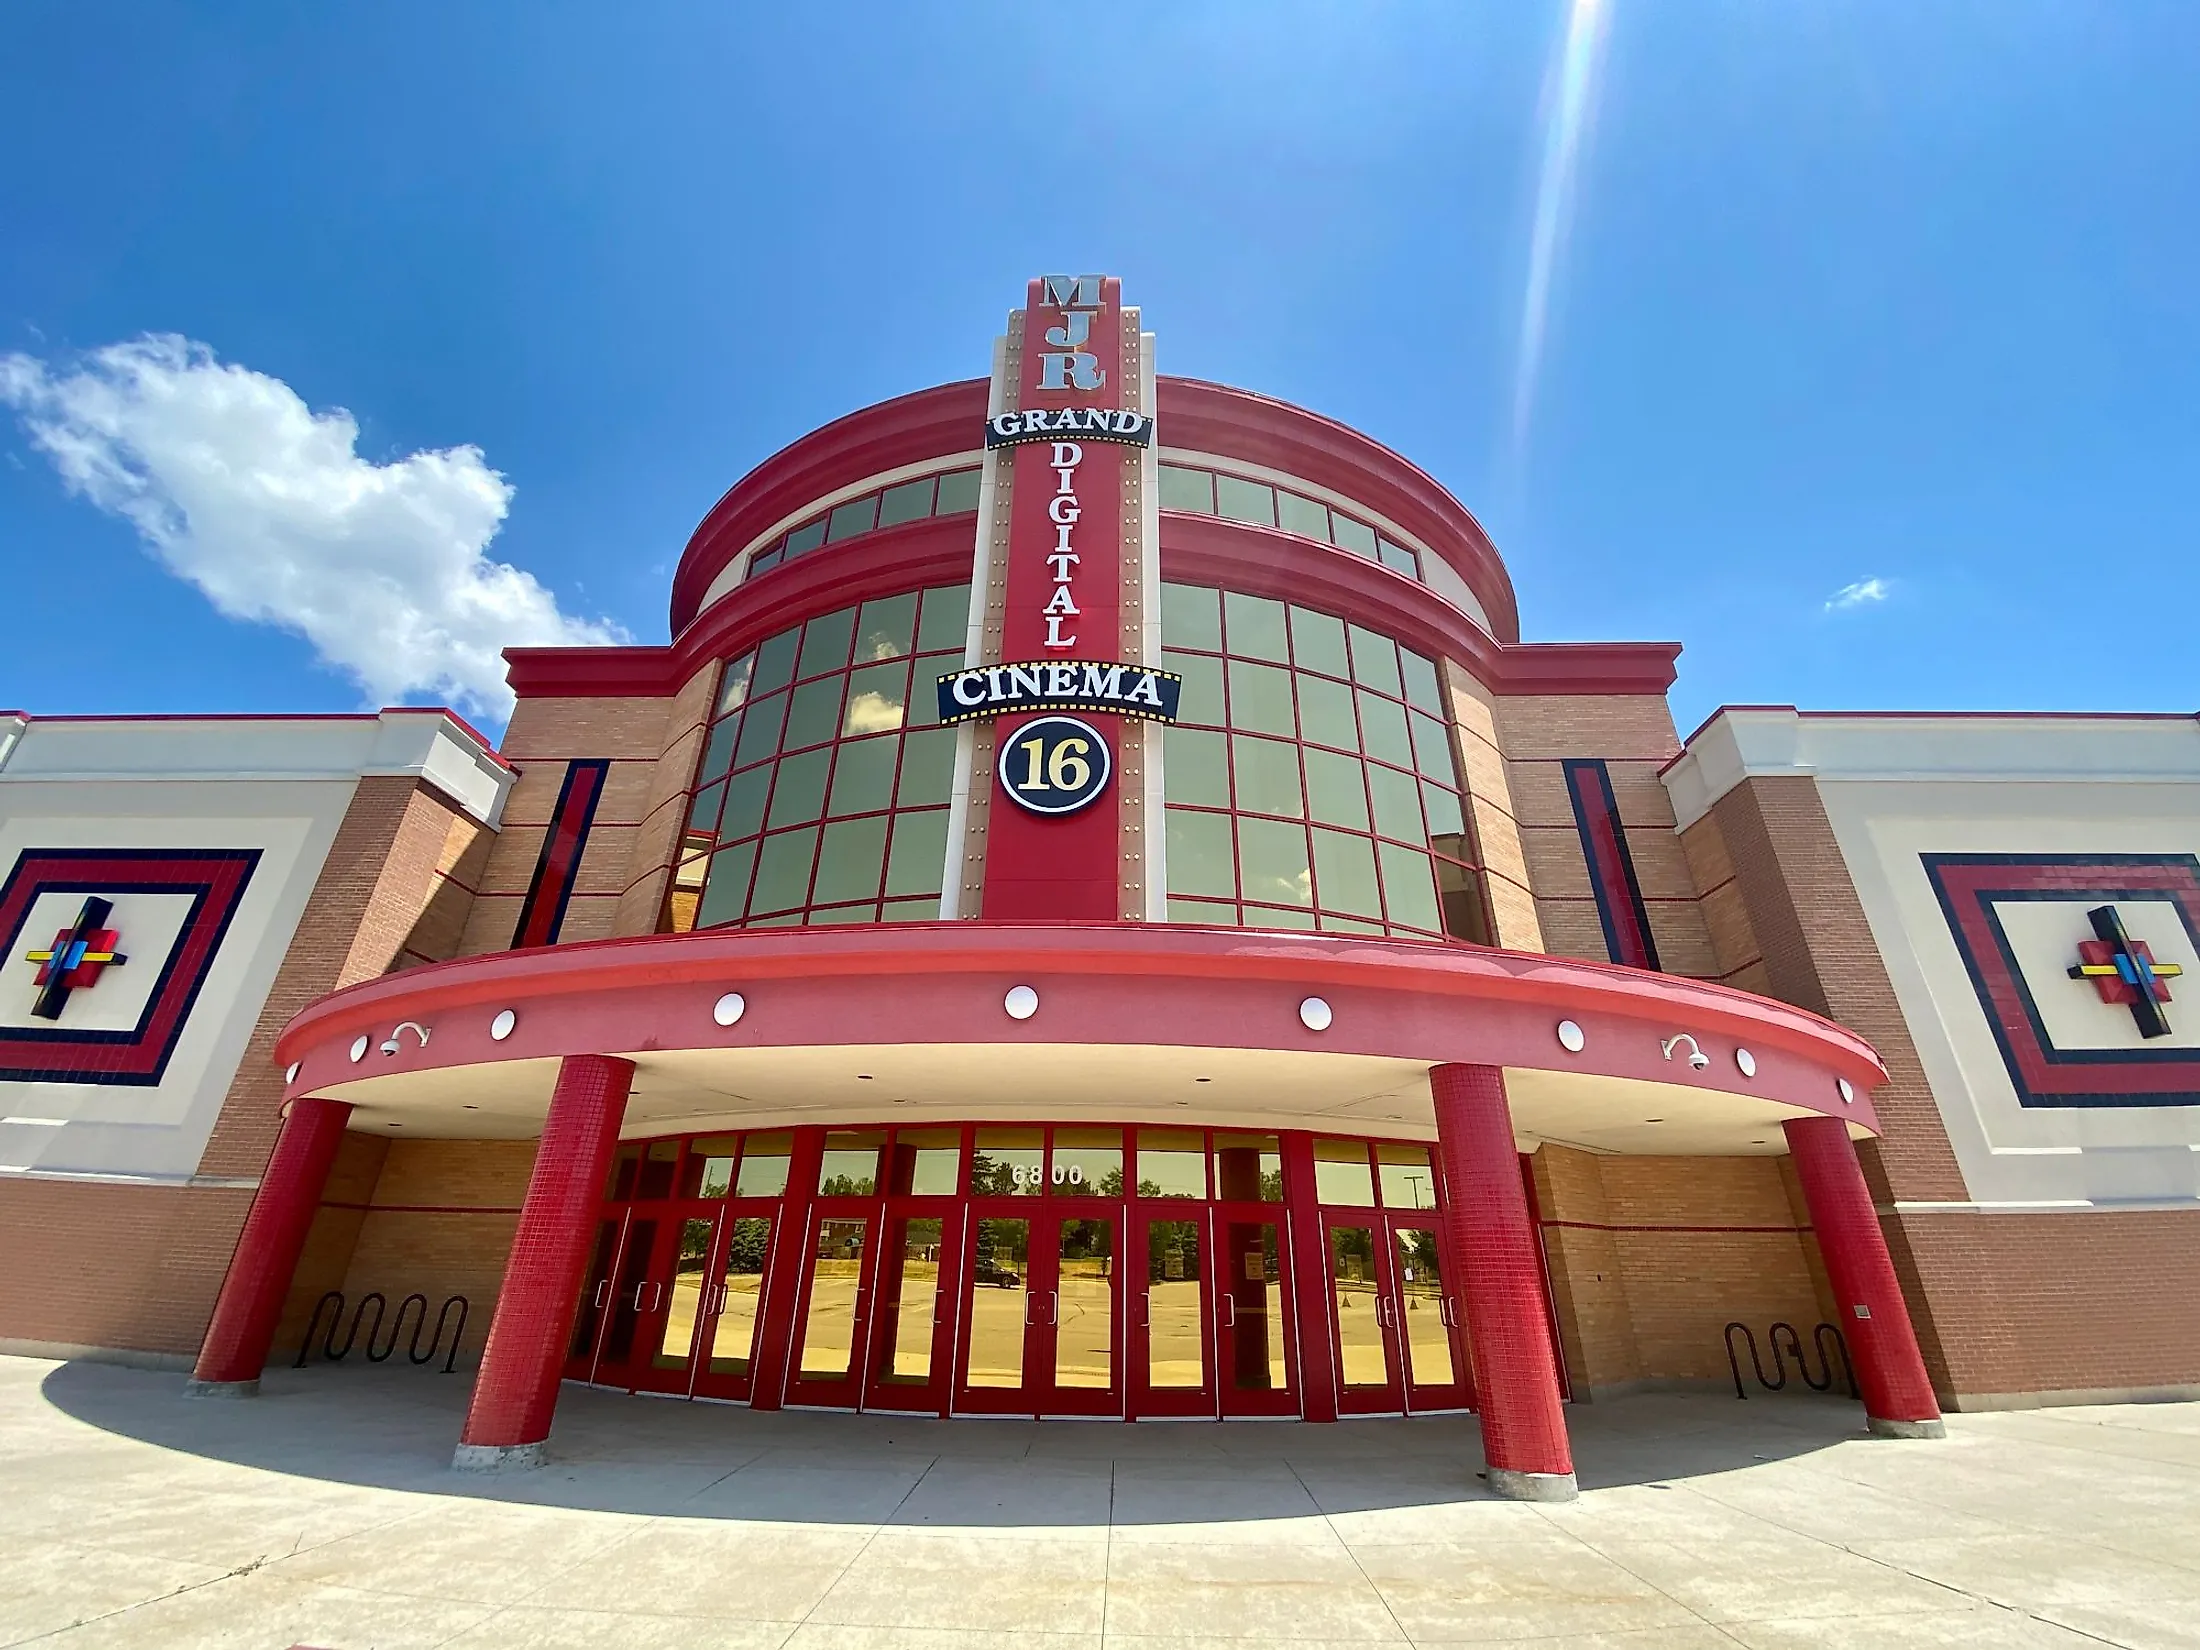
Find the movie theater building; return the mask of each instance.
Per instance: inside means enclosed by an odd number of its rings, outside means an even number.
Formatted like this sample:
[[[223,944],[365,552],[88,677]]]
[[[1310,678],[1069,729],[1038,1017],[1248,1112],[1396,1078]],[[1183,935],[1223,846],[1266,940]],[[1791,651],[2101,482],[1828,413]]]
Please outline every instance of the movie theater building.
[[[1110,278],[1033,281],[985,376],[853,412],[764,460],[710,510],[678,565],[666,646],[512,650],[517,710],[494,753],[448,718],[385,712],[375,729],[433,726],[436,748],[324,775],[314,852],[237,869],[263,837],[120,727],[21,718],[0,782],[7,837],[3,1228],[37,1264],[0,1282],[4,1344],[192,1357],[195,1391],[236,1395],[368,1297],[469,1300],[462,1361],[477,1366],[459,1465],[539,1461],[563,1383],[767,1407],[966,1416],[1343,1420],[1473,1410],[1504,1494],[1571,1494],[1566,1406],[1648,1385],[1729,1381],[1729,1324],[1832,1385],[1845,1358],[1873,1431],[1933,1436],[1942,1409],[2200,1389],[2200,1029],[2178,1004],[2200,964],[2200,726],[2190,717],[1826,716],[1731,708],[1682,743],[1667,708],[1676,644],[1523,642],[1506,567],[1472,515],[1412,462],[1331,420],[1252,393],[1155,373],[1155,344]],[[240,916],[218,932],[141,863],[182,839]],[[152,1024],[203,1054],[145,1088]],[[183,1248],[129,1236],[162,1219],[193,1236]],[[208,721],[208,748],[270,736]]]

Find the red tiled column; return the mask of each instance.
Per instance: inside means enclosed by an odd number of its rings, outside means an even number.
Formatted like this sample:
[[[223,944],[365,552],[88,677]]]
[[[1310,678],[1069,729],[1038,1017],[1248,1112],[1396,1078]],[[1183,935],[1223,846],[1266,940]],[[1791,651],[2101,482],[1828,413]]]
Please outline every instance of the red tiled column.
[[[579,1054],[562,1060],[461,1439],[452,1465],[465,1471],[541,1465],[606,1178],[635,1069],[627,1059]]]
[[[1494,1492],[1518,1500],[1571,1500],[1577,1493],[1535,1237],[1531,1229],[1502,1073],[1494,1067],[1445,1064],[1429,1072],[1445,1191],[1441,1223],[1445,1264],[1461,1291],[1475,1371],[1488,1480]]]
[[[1816,1116],[1786,1120],[1782,1125],[1834,1293],[1871,1432],[1894,1437],[1941,1437],[1945,1429],[1870,1194],[1845,1123],[1836,1117]]]
[[[291,1101],[223,1282],[187,1391],[197,1396],[242,1397],[256,1393],[304,1243],[318,1208],[352,1105],[313,1097]]]

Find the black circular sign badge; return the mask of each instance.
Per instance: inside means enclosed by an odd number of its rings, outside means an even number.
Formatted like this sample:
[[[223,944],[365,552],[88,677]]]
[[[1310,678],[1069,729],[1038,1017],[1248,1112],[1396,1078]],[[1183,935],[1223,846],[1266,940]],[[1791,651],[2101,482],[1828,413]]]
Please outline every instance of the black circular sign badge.
[[[1030,812],[1052,816],[1072,814],[1091,804],[1103,793],[1112,775],[1112,754],[1103,736],[1087,722],[1068,715],[1048,715],[1034,719],[1003,738],[998,764],[999,782],[1013,800]]]

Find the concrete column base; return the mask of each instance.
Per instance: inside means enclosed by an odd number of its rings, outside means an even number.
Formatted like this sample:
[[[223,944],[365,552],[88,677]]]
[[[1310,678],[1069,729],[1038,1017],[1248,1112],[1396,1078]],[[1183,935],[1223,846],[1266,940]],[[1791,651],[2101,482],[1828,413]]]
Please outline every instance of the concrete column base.
[[[505,1446],[461,1444],[456,1447],[451,1468],[456,1471],[489,1473],[532,1470],[546,1465],[546,1445],[539,1442]]]
[[[1867,1416],[1867,1427],[1870,1434],[1881,1437],[1904,1439],[1940,1439],[1946,1436],[1945,1424],[1941,1419],[1918,1420],[1894,1420],[1873,1416]]]
[[[1539,1473],[1490,1468],[1484,1474],[1493,1492],[1507,1499],[1543,1502],[1565,1502],[1577,1499],[1579,1494],[1575,1473]]]
[[[256,1397],[260,1390],[260,1380],[256,1378],[239,1381],[210,1381],[193,1378],[186,1381],[184,1389],[185,1395],[198,1398],[237,1399]]]

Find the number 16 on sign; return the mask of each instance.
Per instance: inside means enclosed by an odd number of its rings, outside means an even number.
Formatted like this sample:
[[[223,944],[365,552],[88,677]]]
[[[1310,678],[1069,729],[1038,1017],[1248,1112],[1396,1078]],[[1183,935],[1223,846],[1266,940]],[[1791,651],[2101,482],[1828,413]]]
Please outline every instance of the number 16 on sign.
[[[1037,718],[1003,738],[998,770],[1001,784],[1013,800],[1027,810],[1044,815],[1067,815],[1086,807],[1104,792],[1112,773],[1112,754],[1102,735],[1088,723],[1075,717],[1057,715]]]

